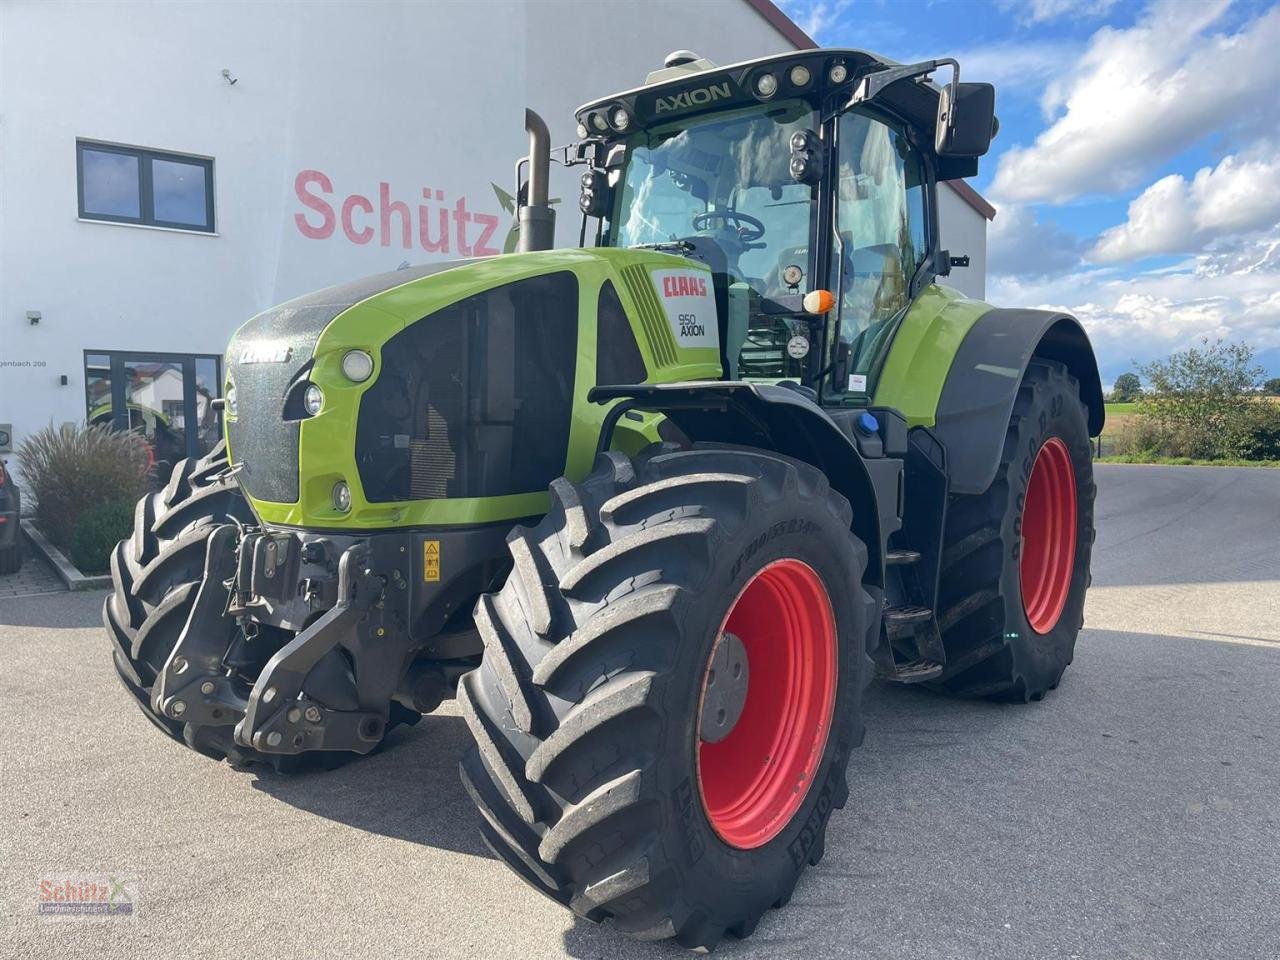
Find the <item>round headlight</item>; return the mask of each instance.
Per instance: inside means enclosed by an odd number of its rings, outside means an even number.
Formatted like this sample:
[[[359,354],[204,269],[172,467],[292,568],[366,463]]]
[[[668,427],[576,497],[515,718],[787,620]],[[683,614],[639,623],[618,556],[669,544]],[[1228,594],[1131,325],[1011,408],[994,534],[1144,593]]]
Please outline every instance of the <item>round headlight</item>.
[[[797,131],[791,135],[790,142],[790,148],[793,153],[803,152],[810,149],[809,138],[806,132],[802,131]]]
[[[809,175],[810,169],[810,163],[808,158],[803,155],[793,155],[790,160],[789,165],[789,171],[793,179],[800,182],[804,182]]]
[[[757,94],[763,98],[768,98],[772,96],[776,93],[778,85],[777,77],[770,73],[764,73],[759,76],[755,83],[755,89]]]
[[[792,67],[789,73],[789,77],[792,84],[797,87],[803,87],[808,85],[811,79],[811,74],[808,68],[802,65],[797,65]]]
[[[620,107],[615,110],[612,115],[612,124],[615,129],[619,131],[626,130],[629,125],[630,119],[629,115],[625,109]]]
[[[352,350],[343,355],[341,365],[344,375],[353,382],[360,383],[365,381],[371,376],[374,366],[373,359],[370,354],[362,350]]]
[[[236,416],[237,412],[237,396],[236,389],[233,383],[228,385],[224,400],[225,409],[229,415]]]
[[[344,513],[350,510],[351,504],[351,494],[348,484],[344,481],[338,481],[334,486],[332,490],[332,498],[334,507],[339,511]]]
[[[581,138],[586,138],[590,132],[584,123],[579,122],[576,129],[577,135]]]
[[[313,384],[309,384],[305,390],[303,399],[304,403],[304,407],[309,415],[314,416],[320,412],[323,404],[323,393],[317,385]]]
[[[829,73],[829,79],[831,83],[838,84],[842,83],[848,78],[848,70],[846,65],[842,62],[833,64],[830,68]]]
[[[596,112],[590,115],[590,122],[595,129],[600,132],[605,132],[608,128],[608,123],[604,114]]]

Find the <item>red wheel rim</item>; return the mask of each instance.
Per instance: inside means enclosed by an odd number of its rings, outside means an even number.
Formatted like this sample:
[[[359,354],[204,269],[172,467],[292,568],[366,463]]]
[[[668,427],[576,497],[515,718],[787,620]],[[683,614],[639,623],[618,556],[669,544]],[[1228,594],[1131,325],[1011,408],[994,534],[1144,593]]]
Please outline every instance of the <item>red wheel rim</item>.
[[[801,807],[824,753],[833,715],[837,672],[836,625],[831,603],[821,579],[811,567],[795,558],[771,562],[754,575],[735,600],[720,630],[734,633],[746,648],[749,670],[745,705],[736,725],[726,738],[716,743],[699,742],[697,768],[702,805],[711,826],[725,843],[742,850],[760,847],[778,835]],[[704,670],[703,692],[708,678]]]
[[[1055,627],[1062,613],[1070,590],[1076,545],[1077,509],[1076,481],[1069,451],[1061,439],[1053,436],[1042,445],[1034,463],[1028,483],[1022,515],[1021,533],[1020,574],[1022,598],[1028,624],[1039,634],[1046,634]]]

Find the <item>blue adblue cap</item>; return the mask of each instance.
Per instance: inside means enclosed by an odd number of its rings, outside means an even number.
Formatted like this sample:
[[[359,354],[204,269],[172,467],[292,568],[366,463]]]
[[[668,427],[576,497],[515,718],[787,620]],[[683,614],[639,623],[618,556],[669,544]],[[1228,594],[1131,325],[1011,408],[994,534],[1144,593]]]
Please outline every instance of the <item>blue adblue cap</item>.
[[[879,428],[879,424],[877,418],[868,411],[864,411],[860,415],[857,422],[860,430],[869,435],[877,433]]]

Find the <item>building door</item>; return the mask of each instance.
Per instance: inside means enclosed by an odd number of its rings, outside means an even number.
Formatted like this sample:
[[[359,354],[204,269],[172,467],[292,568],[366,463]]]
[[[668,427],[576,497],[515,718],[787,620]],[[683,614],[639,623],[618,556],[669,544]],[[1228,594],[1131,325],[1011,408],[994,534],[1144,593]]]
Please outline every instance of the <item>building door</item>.
[[[172,464],[185,457],[204,455],[221,437],[220,415],[211,402],[219,395],[220,375],[218,357],[205,356],[120,352],[86,352],[87,419],[91,423],[106,423],[118,430],[134,430],[146,440],[155,461]]]

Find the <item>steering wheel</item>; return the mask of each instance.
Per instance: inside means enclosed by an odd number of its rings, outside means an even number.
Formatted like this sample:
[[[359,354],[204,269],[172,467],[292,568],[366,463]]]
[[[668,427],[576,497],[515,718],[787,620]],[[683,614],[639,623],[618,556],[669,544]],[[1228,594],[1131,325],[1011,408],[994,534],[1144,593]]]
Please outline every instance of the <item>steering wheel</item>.
[[[731,209],[705,211],[694,216],[692,223],[694,230],[705,230],[712,222],[722,222],[732,225],[736,230],[740,240],[746,243],[757,241],[765,235],[765,226],[758,218]]]

